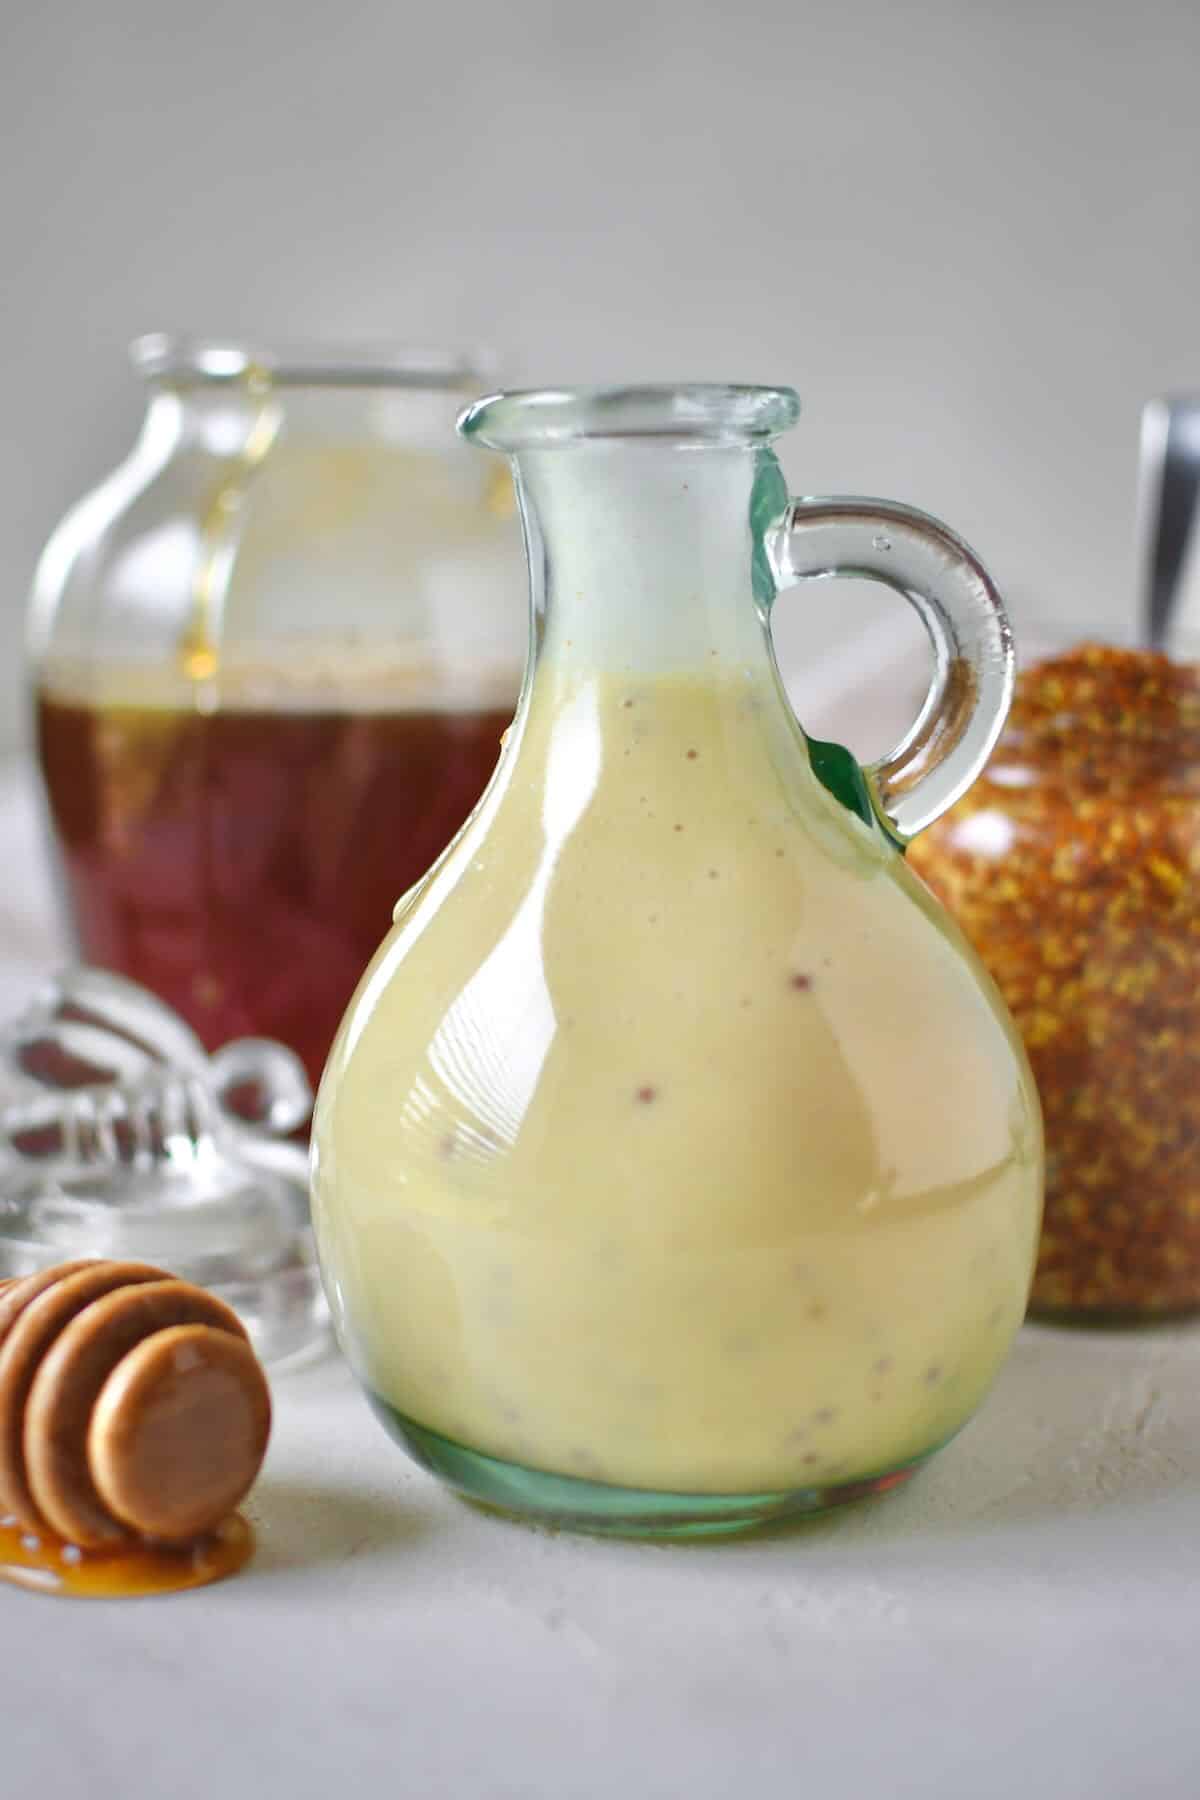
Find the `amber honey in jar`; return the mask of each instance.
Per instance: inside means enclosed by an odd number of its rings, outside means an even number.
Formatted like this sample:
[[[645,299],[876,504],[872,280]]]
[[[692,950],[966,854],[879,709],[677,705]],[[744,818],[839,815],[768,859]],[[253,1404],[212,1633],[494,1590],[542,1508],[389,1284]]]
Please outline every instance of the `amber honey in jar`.
[[[1200,666],[1150,651],[1084,643],[1029,662],[1019,674],[1010,719],[984,774],[961,802],[912,844],[908,859],[953,911],[996,979],[1024,1037],[1041,1096],[1047,1151],[1045,1215],[1030,1306],[1042,1315],[1135,1321],[1200,1308]]]
[[[476,365],[455,356],[271,351],[152,337],[134,345],[134,361],[150,387],[144,431],[124,467],[64,520],[45,551],[35,583],[30,650],[40,757],[66,907],[83,957],[149,987],[186,1018],[210,1049],[241,1034],[279,1038],[299,1053],[316,1081],[340,1016],[399,899],[462,825],[489,778],[517,697],[524,658],[526,588],[509,478],[483,473],[454,437],[454,417],[483,379]]]
[[[272,1036],[297,1051],[315,1084],[339,1019],[398,897],[424,873],[466,818],[491,774],[513,706],[517,678],[505,672],[456,701],[441,693],[437,670],[346,671],[333,656],[324,669],[226,671],[220,707],[203,711],[148,673],[122,669],[73,689],[67,673],[47,675],[36,697],[38,746],[69,904],[85,958],[140,982],[189,1019],[210,1050],[243,1035]]]

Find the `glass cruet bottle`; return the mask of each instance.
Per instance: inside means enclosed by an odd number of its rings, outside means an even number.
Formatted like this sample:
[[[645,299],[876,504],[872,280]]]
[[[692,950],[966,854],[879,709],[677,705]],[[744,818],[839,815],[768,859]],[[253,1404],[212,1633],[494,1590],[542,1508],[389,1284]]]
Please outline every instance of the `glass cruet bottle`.
[[[518,695],[524,646],[523,568],[509,480],[498,479],[455,438],[454,419],[481,380],[473,360],[452,354],[269,348],[153,335],[136,342],[132,357],[149,390],[143,431],[128,461],[65,517],[46,547],[35,581],[29,646],[40,758],[65,897],[83,957],[145,985],[182,1014],[211,1051],[243,1034],[277,1037],[300,1054],[315,1085],[339,1020],[395,903],[452,837],[485,786]]]
[[[970,551],[934,520],[885,501],[790,500],[769,441],[798,416],[790,390],[702,387],[497,395],[466,411],[463,435],[513,459],[531,572],[533,650],[506,751],[481,802],[451,847],[404,900],[344,1019],[322,1081],[313,1135],[314,1225],[340,1342],[378,1415],[416,1458],[469,1496],[586,1530],[679,1534],[731,1530],[893,1486],[950,1437],[982,1400],[1024,1313],[1041,1210],[1041,1123],[1028,1065],[999,995],[963,936],[904,863],[902,844],[965,790],[996,740],[1013,678],[1009,629],[989,579]],[[873,575],[906,595],[928,626],[936,654],[929,698],[901,746],[867,770],[838,746],[807,741],[782,692],[768,628],[777,589],[838,572]]]

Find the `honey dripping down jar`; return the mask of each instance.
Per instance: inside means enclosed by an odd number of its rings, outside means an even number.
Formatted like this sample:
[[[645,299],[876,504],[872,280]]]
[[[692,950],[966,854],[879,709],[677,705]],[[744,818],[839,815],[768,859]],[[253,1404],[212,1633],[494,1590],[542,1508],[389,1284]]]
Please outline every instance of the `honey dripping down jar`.
[[[1200,1309],[1200,667],[1185,658],[1087,641],[1032,657],[1018,674],[1010,718],[985,772],[970,792],[911,846],[908,860],[952,911],[994,977],[1023,1035],[1042,1103],[1047,1155],[1044,1223],[1031,1299],[1034,1314],[1099,1323],[1136,1323]]]
[[[446,846],[486,786],[516,700],[524,656],[524,569],[508,474],[482,469],[454,437],[454,416],[482,379],[474,360],[457,356],[285,351],[153,337],[135,343],[132,360],[149,387],[144,431],[124,467],[61,523],[38,566],[31,613],[30,658],[39,754],[64,907],[84,960],[144,984],[184,1016],[210,1051],[238,1036],[271,1036],[297,1051],[315,1085],[339,1018],[400,897]]]

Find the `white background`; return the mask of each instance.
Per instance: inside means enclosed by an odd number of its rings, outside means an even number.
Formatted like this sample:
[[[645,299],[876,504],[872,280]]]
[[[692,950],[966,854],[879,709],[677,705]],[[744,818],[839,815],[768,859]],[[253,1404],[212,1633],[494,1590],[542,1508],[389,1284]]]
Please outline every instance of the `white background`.
[[[805,396],[808,417],[784,452],[796,488],[891,493],[948,517],[989,561],[1019,621],[1035,611],[1116,622],[1134,607],[1134,488],[1139,407],[1152,391],[1200,381],[1200,10],[1192,0],[943,2],[936,0],[748,0],[719,7],[702,0],[511,0],[491,6],[142,0],[10,0],[0,11],[0,307],[0,565],[8,593],[0,613],[0,747],[21,735],[19,625],[36,551],[63,507],[115,463],[136,430],[141,395],[123,360],[126,340],[143,329],[494,345],[518,381],[704,378],[792,382]]]

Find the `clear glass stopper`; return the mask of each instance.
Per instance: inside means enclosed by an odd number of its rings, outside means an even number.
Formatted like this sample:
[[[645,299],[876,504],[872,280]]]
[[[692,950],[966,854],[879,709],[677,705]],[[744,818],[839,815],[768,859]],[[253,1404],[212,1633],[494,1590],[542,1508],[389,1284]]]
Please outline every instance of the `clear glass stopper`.
[[[18,1017],[0,1026],[0,1278],[20,1276],[56,1262],[87,1255],[149,1261],[217,1293],[237,1310],[265,1362],[296,1356],[323,1341],[326,1314],[310,1238],[306,1151],[288,1136],[307,1123],[313,1099],[300,1059],[282,1045],[266,1039],[238,1039],[210,1057],[192,1030],[149,991],[106,971],[76,966],[53,978]]]

